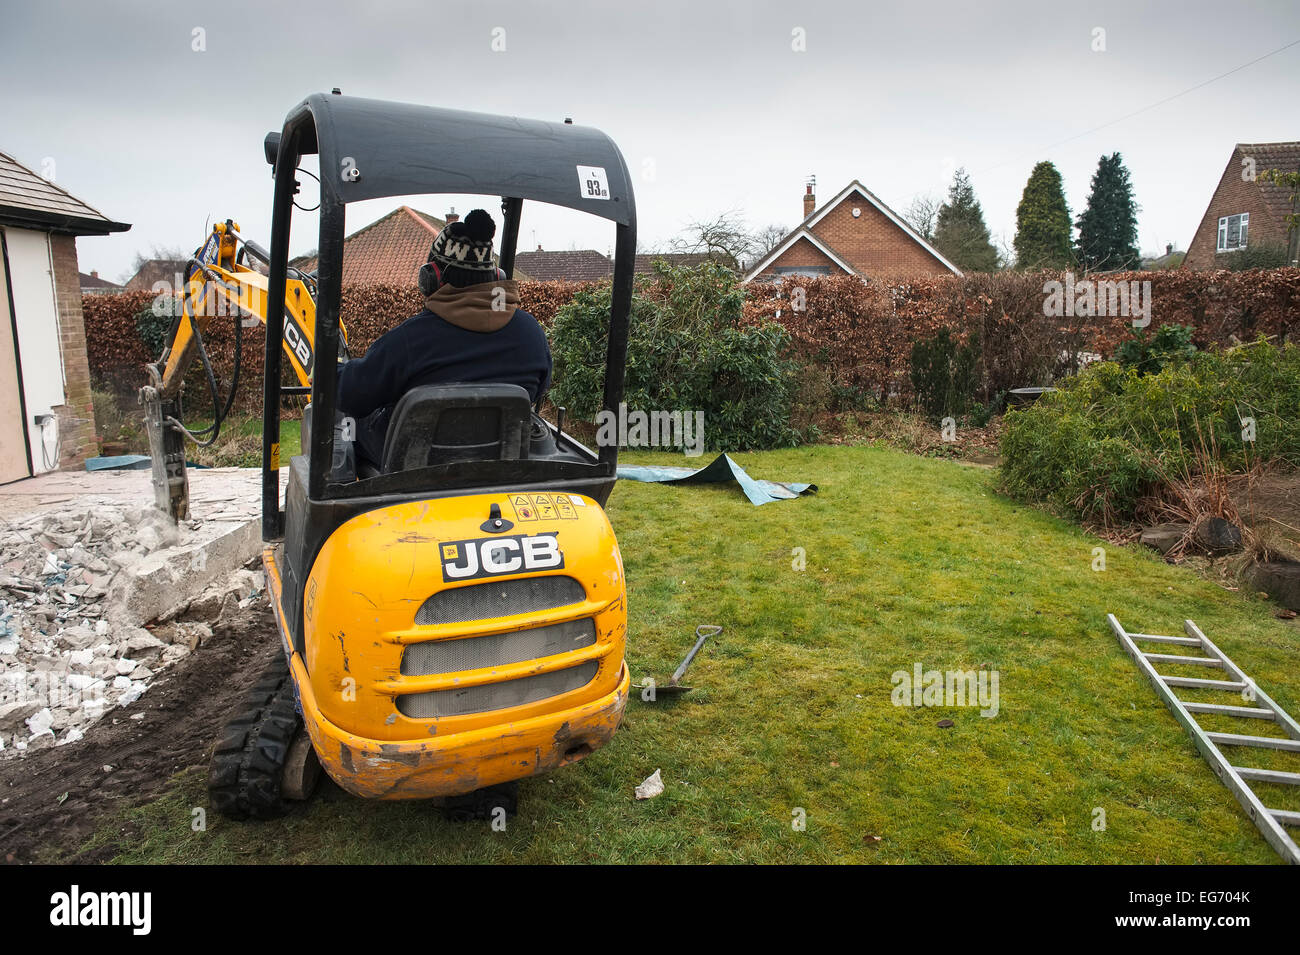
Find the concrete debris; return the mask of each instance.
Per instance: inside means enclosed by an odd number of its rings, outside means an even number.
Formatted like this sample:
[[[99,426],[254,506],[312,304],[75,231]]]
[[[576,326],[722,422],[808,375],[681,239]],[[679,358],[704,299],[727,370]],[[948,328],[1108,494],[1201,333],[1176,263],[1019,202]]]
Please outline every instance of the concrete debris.
[[[660,769],[657,768],[654,772],[635,788],[635,796],[637,800],[643,800],[653,798],[661,794],[665,787],[661,775]]]
[[[1158,551],[1162,554],[1167,554],[1185,538],[1191,531],[1190,525],[1183,523],[1163,523],[1144,528],[1141,535],[1141,543]]]
[[[196,651],[212,636],[214,626],[264,596],[263,573],[241,568],[251,555],[245,537],[256,544],[255,513],[225,515],[225,523],[191,520],[177,526],[155,508],[90,498],[0,523],[0,759],[14,758],[44,747],[76,742],[105,712],[134,703],[165,668]],[[145,624],[165,618],[169,621],[146,628]]]

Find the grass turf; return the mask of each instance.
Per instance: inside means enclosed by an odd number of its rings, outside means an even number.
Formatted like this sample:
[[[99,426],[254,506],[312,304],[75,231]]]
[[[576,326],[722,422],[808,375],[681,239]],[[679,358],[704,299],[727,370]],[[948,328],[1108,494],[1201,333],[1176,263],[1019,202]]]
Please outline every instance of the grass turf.
[[[1107,546],[1068,523],[1004,499],[994,491],[995,472],[873,447],[815,447],[733,456],[756,477],[816,482],[818,495],[756,508],[733,485],[689,488],[620,482],[608,507],[626,562],[630,615],[629,663],[634,679],[671,674],[701,622],[722,624],[726,632],[706,645],[688,674],[695,691],[673,702],[630,701],[625,724],[610,745],[574,766],[523,782],[520,813],[500,832],[485,822],[452,824],[420,803],[368,803],[333,791],[279,822],[241,825],[208,814],[206,831],[192,831],[192,809],[206,805],[203,770],[189,769],[156,802],[113,816],[93,843],[129,828],[132,845],[117,858],[127,862],[578,862],[1271,863],[1279,861],[1122,650],[1104,622],[1111,611],[1132,631],[1178,633],[1187,616],[1293,715],[1300,709],[1300,639],[1295,624],[1274,619],[1272,604],[1223,589],[1142,549]],[[916,665],[940,670],[981,668],[999,673],[999,712],[990,719],[974,708],[893,706],[891,675]],[[651,801],[634,801],[632,787],[659,767],[667,790]],[[1239,762],[1300,770],[1300,755],[1247,753]],[[683,463],[680,456],[625,454],[627,463]],[[1293,793],[1278,793],[1272,805],[1297,809]],[[795,548],[804,548],[807,569],[794,570]],[[1093,570],[1098,546],[1105,546],[1105,570]]]

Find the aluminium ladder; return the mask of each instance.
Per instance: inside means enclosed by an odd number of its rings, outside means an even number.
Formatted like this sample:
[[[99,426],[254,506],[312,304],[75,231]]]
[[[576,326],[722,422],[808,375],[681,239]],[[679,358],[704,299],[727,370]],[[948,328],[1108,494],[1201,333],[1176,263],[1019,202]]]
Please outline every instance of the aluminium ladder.
[[[1300,865],[1300,849],[1284,827],[1300,827],[1300,812],[1267,808],[1250,787],[1248,781],[1300,786],[1300,774],[1233,765],[1224,755],[1220,746],[1265,748],[1300,753],[1300,726],[1204,635],[1192,620],[1184,620],[1185,637],[1126,632],[1112,613],[1106,619],[1127,653],[1133,658],[1181,725],[1191,734],[1194,744],[1219,778],[1231,790],[1264,837],[1286,862]],[[1195,713],[1274,721],[1289,738],[1205,731],[1194,718]],[[1184,701],[1175,696],[1173,687],[1209,689],[1237,692],[1256,706],[1237,706]],[[1232,679],[1216,680],[1162,675],[1154,668],[1156,663],[1192,664],[1223,671]],[[1136,641],[1198,648],[1207,655],[1191,656],[1141,651]]]

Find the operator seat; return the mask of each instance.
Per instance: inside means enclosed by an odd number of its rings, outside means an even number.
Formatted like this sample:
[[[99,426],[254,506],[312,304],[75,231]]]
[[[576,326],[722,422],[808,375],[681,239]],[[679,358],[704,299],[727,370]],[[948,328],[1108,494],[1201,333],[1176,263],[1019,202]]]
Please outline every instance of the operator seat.
[[[531,422],[531,404],[527,391],[518,385],[499,383],[420,385],[405,394],[394,408],[386,433],[381,472],[386,474],[429,466],[468,461],[525,459],[529,457]]]

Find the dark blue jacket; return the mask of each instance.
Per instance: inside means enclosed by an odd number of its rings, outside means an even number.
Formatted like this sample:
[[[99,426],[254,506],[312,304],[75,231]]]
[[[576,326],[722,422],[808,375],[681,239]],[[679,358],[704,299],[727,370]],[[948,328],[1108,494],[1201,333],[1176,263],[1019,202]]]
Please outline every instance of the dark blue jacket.
[[[421,385],[447,383],[508,383],[523,386],[534,402],[549,389],[552,369],[551,354],[544,330],[531,314],[516,308],[509,322],[494,332],[477,332],[458,327],[425,309],[374,342],[363,357],[346,362],[340,369],[338,385],[338,407],[343,413],[360,419],[381,408],[391,408],[408,390]]]
[[[480,286],[448,293],[457,303],[446,305],[446,311],[457,318],[455,325],[427,308],[373,342],[363,357],[346,362],[339,370],[338,411],[357,420],[360,450],[371,460],[378,463],[391,409],[406,392],[420,385],[458,383],[507,383],[523,386],[533,402],[549,390],[553,361],[544,330],[531,314],[516,307],[510,315],[479,308],[472,299],[483,299],[490,287]],[[516,299],[512,282],[508,299]],[[438,296],[433,296],[430,303],[438,305]]]

